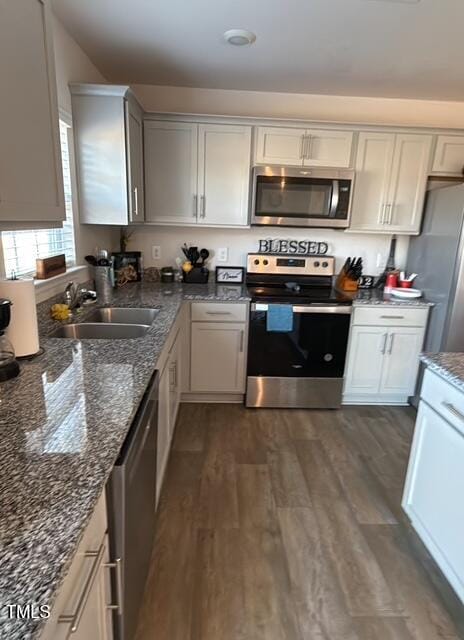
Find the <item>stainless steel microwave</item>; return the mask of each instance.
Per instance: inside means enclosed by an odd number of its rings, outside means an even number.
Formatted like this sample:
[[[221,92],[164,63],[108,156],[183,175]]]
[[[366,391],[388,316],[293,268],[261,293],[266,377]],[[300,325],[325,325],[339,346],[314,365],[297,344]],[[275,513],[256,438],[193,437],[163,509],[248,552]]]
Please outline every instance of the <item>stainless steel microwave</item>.
[[[348,170],[270,166],[256,166],[253,170],[253,186],[251,220],[251,225],[260,225],[298,227],[349,228],[351,203],[355,171]]]

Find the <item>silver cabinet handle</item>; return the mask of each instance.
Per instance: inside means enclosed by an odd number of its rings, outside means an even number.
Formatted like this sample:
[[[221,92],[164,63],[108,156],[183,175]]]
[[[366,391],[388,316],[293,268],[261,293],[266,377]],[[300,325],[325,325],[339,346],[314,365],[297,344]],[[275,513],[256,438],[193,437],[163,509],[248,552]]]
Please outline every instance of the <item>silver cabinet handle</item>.
[[[304,134],[301,135],[300,144],[300,157],[302,160],[305,156],[306,135]]]
[[[388,333],[385,333],[383,336],[383,344],[381,348],[381,353],[385,355],[387,342],[388,337]]]
[[[311,157],[311,146],[312,137],[311,135],[307,135],[306,138],[307,139],[305,151],[305,159],[310,159]]]
[[[242,353],[244,349],[244,330],[241,330],[240,333],[240,343],[239,352]]]
[[[391,213],[392,205],[389,203],[387,203],[385,207],[385,215],[384,224],[388,224],[387,225],[391,224]]]
[[[202,195],[200,199],[200,216],[201,218],[205,218],[206,214],[206,196],[204,195]]]
[[[198,197],[195,193],[193,196],[193,217],[196,218],[197,218],[198,214]]]
[[[455,407],[453,404],[448,402],[442,401],[442,406],[448,410],[453,416],[457,418],[461,421],[464,422],[464,414],[462,413],[457,409]]]
[[[391,225],[392,223],[393,216],[394,206],[395,205],[391,204],[389,206],[388,224]]]
[[[177,386],[177,361],[171,363],[169,372],[170,374],[170,391],[175,391]]]
[[[225,316],[232,315],[231,312],[217,312],[207,311],[206,313],[207,315],[216,316]]]
[[[402,315],[381,315],[380,318],[383,319],[404,319],[404,316]]]
[[[385,213],[386,203],[382,204],[381,209],[379,213],[379,224],[384,224],[385,217]]]
[[[391,354],[392,352],[394,340],[394,333],[391,333],[390,336],[389,346],[388,350],[388,354]]]
[[[95,579],[99,571],[105,548],[104,543],[103,542],[98,551],[91,551],[85,552],[84,557],[94,559],[92,565],[91,569],[85,583],[77,604],[74,614],[63,614],[58,617],[58,623],[70,624],[70,633],[75,633],[78,628],[91,590]]]
[[[117,597],[117,603],[113,604],[107,605],[107,609],[114,610],[119,614],[117,615],[122,615],[123,609],[123,600],[122,577],[122,565],[121,558],[116,558],[114,562],[104,563],[103,567],[111,569],[116,569],[116,575]]]
[[[138,189],[139,188],[135,187],[133,189],[134,198],[134,202],[132,215],[136,218],[138,215]]]

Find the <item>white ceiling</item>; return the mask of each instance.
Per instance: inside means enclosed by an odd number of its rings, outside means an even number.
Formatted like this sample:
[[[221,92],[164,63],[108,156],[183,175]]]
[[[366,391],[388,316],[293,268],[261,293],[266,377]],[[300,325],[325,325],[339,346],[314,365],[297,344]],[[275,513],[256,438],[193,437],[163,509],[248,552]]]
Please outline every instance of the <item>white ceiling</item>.
[[[422,0],[418,3],[396,0],[53,0],[54,10],[69,31],[110,82],[325,94],[464,100],[464,0]],[[233,47],[222,42],[222,33],[231,28],[245,28],[257,33],[256,43],[248,47]]]

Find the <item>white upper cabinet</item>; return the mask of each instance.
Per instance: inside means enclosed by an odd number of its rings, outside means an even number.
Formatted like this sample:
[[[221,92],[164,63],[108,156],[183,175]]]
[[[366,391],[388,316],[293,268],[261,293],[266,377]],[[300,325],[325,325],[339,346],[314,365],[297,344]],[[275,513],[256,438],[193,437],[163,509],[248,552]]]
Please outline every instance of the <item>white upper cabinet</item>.
[[[170,224],[185,224],[196,223],[199,207],[197,192],[198,158],[198,125],[190,123],[165,121],[146,121],[144,130],[146,210],[146,221]]]
[[[124,225],[134,222],[144,222],[143,168],[142,150],[144,141],[141,137],[143,112],[127,86],[80,84],[71,85],[76,164],[77,170],[80,222],[88,224]]]
[[[310,129],[306,131],[306,137],[304,151],[304,160],[303,164],[306,166],[317,166],[346,168],[351,166],[351,152],[353,140],[353,133],[348,131]]]
[[[246,226],[248,221],[248,210],[251,140],[251,127],[226,125],[211,125],[199,125],[199,149],[198,191],[200,208],[198,221],[200,224]]]
[[[432,173],[448,175],[455,175],[462,176],[464,171],[464,136],[446,135],[439,135],[437,138],[437,143],[432,168]]]
[[[356,171],[350,231],[367,231],[413,235],[419,233],[432,147],[432,136],[415,134],[387,134],[371,132],[360,134],[356,164]]]
[[[364,132],[359,135],[356,163],[355,186],[352,204],[351,229],[372,231],[383,230],[383,222],[388,195],[390,177],[394,151],[395,135],[381,132]]]
[[[130,97],[126,104],[126,111],[127,137],[126,146],[128,155],[129,169],[128,175],[129,203],[129,216],[131,222],[143,222],[145,218],[144,209],[144,192],[143,151],[143,113],[138,104]]]
[[[248,222],[248,203],[251,150],[251,127],[225,124],[201,124],[172,121],[145,121],[145,161],[146,221],[164,224],[198,224],[213,226],[246,226]]]
[[[272,127],[258,127],[255,154],[255,163],[262,164],[305,166],[350,167],[351,162],[351,153],[353,138],[353,133],[349,131],[314,129],[307,129]]]
[[[0,222],[34,223],[55,222],[65,220],[65,210],[59,138],[59,122],[51,25],[48,4],[40,0],[1,0],[0,5],[0,79],[2,90],[0,105]]]
[[[304,129],[276,127],[267,128],[258,126],[257,131],[255,162],[259,164],[284,165],[303,165],[303,152],[305,131]]]

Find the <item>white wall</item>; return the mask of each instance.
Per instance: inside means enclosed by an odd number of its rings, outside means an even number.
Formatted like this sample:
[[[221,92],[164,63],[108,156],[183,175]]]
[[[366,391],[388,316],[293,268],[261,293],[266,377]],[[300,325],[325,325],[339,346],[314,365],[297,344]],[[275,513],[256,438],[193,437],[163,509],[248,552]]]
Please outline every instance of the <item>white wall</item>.
[[[297,229],[293,231],[286,228],[279,229],[273,228],[229,229],[224,230],[201,228],[181,228],[145,226],[135,230],[128,247],[129,250],[142,250],[144,259],[144,266],[174,266],[176,257],[184,258],[180,247],[183,243],[209,249],[212,254],[211,267],[215,267],[217,263],[215,254],[218,248],[225,247],[229,248],[229,258],[226,264],[245,267],[247,253],[257,251],[259,238],[274,238],[309,239],[329,242],[329,253],[337,258],[337,270],[341,267],[347,256],[362,256],[364,263],[364,274],[375,275],[381,273],[388,257],[391,235],[353,234],[340,231],[317,229],[313,230]],[[397,267],[402,268],[405,264],[409,239],[405,237],[400,237],[397,244],[396,259]],[[161,260],[152,260],[152,245],[161,246]],[[378,253],[382,256],[382,266],[377,267]]]
[[[146,111],[253,117],[295,119],[347,123],[423,126],[442,128],[464,128],[464,102],[455,102],[336,96],[207,89],[145,85],[133,85],[134,90]]]
[[[71,116],[71,97],[68,85],[72,82],[93,82],[98,83],[107,81],[75,41],[65,29],[56,17],[54,23],[54,44],[59,108],[67,114]],[[77,264],[83,264],[83,256],[94,253],[96,247],[117,250],[119,233],[117,228],[104,226],[94,226],[75,224]]]

